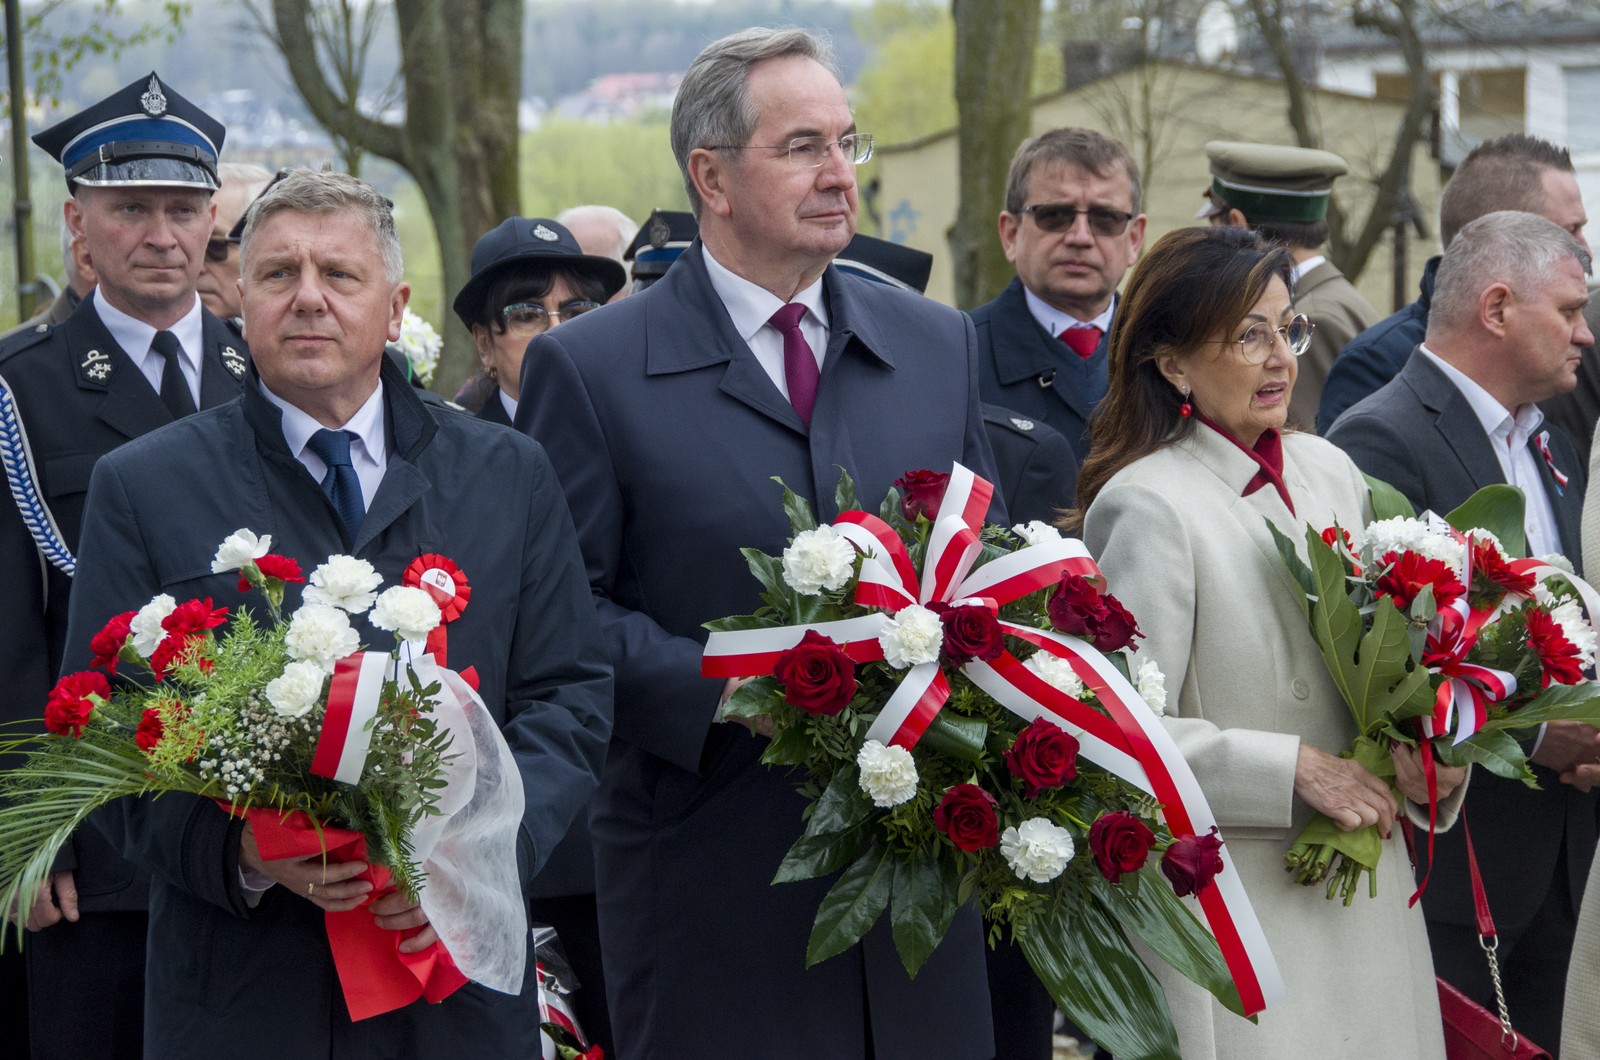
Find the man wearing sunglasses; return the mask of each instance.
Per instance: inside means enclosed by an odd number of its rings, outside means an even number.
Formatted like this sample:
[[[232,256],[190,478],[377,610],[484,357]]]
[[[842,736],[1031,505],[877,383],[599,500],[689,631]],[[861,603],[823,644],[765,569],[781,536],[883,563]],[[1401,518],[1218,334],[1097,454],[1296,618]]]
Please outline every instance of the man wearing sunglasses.
[[[236,320],[241,317],[241,296],[239,290],[239,242],[234,230],[249,206],[272,180],[272,173],[257,164],[224,163],[217,168],[221,186],[213,197],[215,213],[197,286],[198,293],[206,309],[219,317]]]
[[[1015,153],[1008,176],[1005,205],[998,219],[1000,241],[1018,276],[996,299],[972,311],[980,348],[980,388],[984,400],[1044,422],[1067,436],[1080,462],[1088,450],[1087,420],[1107,388],[1107,340],[1115,310],[1117,287],[1139,253],[1145,237],[1146,217],[1140,210],[1141,189],[1138,166],[1124,145],[1091,129],[1060,128],[1025,141]]]

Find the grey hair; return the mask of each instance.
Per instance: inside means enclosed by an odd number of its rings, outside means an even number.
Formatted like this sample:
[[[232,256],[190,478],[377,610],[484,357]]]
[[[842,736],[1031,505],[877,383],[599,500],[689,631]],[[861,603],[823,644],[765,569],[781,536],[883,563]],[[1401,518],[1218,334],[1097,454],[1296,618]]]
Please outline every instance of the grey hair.
[[[1479,296],[1489,284],[1504,283],[1524,298],[1549,282],[1558,265],[1569,258],[1576,261],[1587,275],[1591,266],[1591,256],[1577,239],[1566,230],[1539,215],[1518,211],[1493,211],[1466,224],[1455,234],[1437,270],[1428,318],[1447,328],[1459,326],[1476,314]]]
[[[591,204],[571,207],[558,214],[554,220],[570,228],[574,221],[590,220],[608,225],[615,233],[616,239],[614,247],[607,248],[604,255],[622,263],[625,254],[638,232],[639,226],[620,210],[606,205]]]
[[[672,149],[681,172],[692,211],[698,220],[702,205],[689,172],[689,156],[693,150],[718,145],[746,145],[759,119],[749,98],[747,84],[750,68],[765,60],[792,56],[813,59],[843,83],[840,70],[830,43],[824,38],[799,28],[778,29],[757,27],[721,38],[706,47],[691,64],[679,86],[672,110],[670,133]]]
[[[248,276],[244,263],[249,257],[252,238],[261,225],[274,214],[285,211],[320,213],[355,212],[366,222],[372,231],[384,267],[386,281],[392,284],[400,282],[403,274],[403,258],[390,202],[364,181],[345,173],[298,167],[290,171],[258,197],[248,209],[241,239],[241,275]]]
[[[250,163],[239,163],[230,162],[218,164],[218,177],[221,188],[231,188],[239,185],[246,189],[245,205],[258,196],[272,180],[273,173],[261,165]]]

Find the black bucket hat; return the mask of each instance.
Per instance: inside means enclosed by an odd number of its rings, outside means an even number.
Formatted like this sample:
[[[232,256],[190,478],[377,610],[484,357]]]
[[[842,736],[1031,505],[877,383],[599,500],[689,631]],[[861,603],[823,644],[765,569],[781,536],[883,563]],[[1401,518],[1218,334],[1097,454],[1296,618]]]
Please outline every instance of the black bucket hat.
[[[627,282],[627,274],[622,264],[610,258],[585,254],[569,230],[552,219],[513,217],[502,222],[476,241],[471,257],[473,275],[454,299],[452,308],[469,328],[492,282],[504,272],[517,265],[526,264],[564,270],[598,279],[604,286],[607,300]]]

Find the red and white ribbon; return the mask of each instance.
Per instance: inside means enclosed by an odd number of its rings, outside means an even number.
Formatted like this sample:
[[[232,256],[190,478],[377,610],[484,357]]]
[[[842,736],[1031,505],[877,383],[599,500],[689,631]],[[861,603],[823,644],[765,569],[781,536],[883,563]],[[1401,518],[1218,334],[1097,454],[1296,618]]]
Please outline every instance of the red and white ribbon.
[[[447,666],[448,638],[447,625],[461,615],[470,600],[472,590],[467,576],[454,561],[445,556],[427,552],[410,563],[402,576],[403,585],[424,589],[441,610],[441,623],[428,633],[424,651],[433,655],[439,667]]]
[[[1568,476],[1558,468],[1554,460],[1549,444],[1550,431],[1546,430],[1541,432],[1537,437],[1537,445],[1540,452],[1551,472],[1552,476],[1558,487],[1558,491],[1564,489],[1568,483]]]
[[[319,736],[311,767],[314,774],[352,785],[358,784],[367,760],[373,725],[391,660],[386,652],[358,652],[337,661],[332,678],[322,731]]]
[[[1439,610],[1429,624],[1423,661],[1429,672],[1444,678],[1436,690],[1434,713],[1420,719],[1424,735],[1430,738],[1454,732],[1453,744],[1459,744],[1477,732],[1487,721],[1489,704],[1506,700],[1516,692],[1517,680],[1511,673],[1467,662],[1466,657],[1471,650],[1489,613],[1471,610],[1465,599],[1459,599]]]
[[[877,637],[895,611],[914,603],[980,601],[995,608],[1057,583],[1065,572],[1103,581],[1098,568],[1081,541],[1066,538],[1025,547],[972,571],[992,486],[957,464],[930,532],[927,554],[920,576],[900,536],[882,520],[863,512],[843,512],[833,527],[864,554],[855,602],[884,612],[842,621],[710,634],[701,664],[704,677],[770,676],[778,655],[814,629],[837,640],[857,663],[884,657]],[[1082,639],[1002,621],[1003,631],[1065,659],[1112,716],[1108,717],[1048,684],[1008,651],[991,661],[972,660],[962,670],[974,684],[1020,718],[1046,717],[1079,738],[1081,756],[1158,798],[1174,836],[1208,832],[1217,823],[1189,766],[1158,719],[1114,665]],[[1285,985],[1225,844],[1223,870],[1199,896],[1201,908],[1238,988],[1245,1012],[1251,1015],[1286,997]],[[917,744],[951,693],[938,662],[910,667],[868,731],[867,738],[908,748]]]

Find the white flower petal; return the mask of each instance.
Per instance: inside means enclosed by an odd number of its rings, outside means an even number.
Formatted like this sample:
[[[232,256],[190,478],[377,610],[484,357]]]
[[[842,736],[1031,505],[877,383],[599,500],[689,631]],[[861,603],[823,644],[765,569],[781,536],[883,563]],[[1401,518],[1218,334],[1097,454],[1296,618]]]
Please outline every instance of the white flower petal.
[[[220,544],[211,564],[212,573],[221,573],[239,569],[266,555],[271,547],[271,535],[266,535],[259,538],[250,529],[242,528],[232,534]]]
[[[176,609],[176,600],[170,595],[161,593],[139,610],[130,624],[134,650],[148,659],[168,634],[162,627],[162,621]]]
[[[834,591],[845,585],[853,573],[856,554],[854,547],[829,524],[799,533],[783,552],[782,563],[785,582],[798,592],[815,596],[822,591]]]
[[[1044,818],[1029,818],[1017,826],[1006,828],[1000,839],[1000,851],[1017,877],[1045,884],[1060,875],[1076,854],[1072,833]]]
[[[440,624],[442,617],[439,606],[427,592],[418,588],[406,586],[396,586],[383,591],[373,605],[369,618],[374,626],[394,633],[400,639],[406,641],[421,641]]]
[[[868,740],[858,753],[857,762],[860,769],[860,786],[878,808],[889,808],[901,804],[916,796],[918,775],[912,754],[900,746],[887,746],[876,740]]]
[[[354,614],[364,613],[371,606],[382,583],[382,578],[368,561],[344,555],[335,555],[317,567],[312,573],[302,598],[305,603],[339,608]]]
[[[937,661],[943,642],[943,627],[938,615],[921,605],[913,604],[899,610],[884,627],[878,638],[885,654],[885,660],[892,668],[903,669],[925,663]]]

